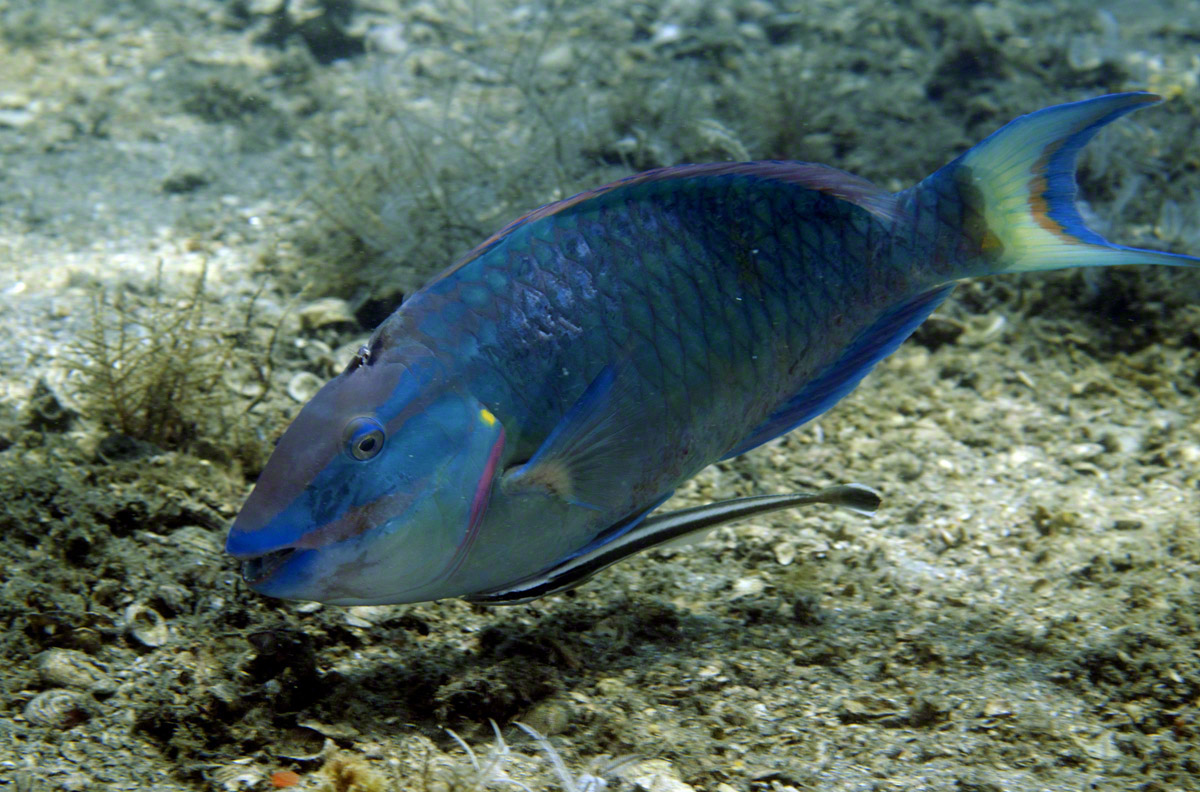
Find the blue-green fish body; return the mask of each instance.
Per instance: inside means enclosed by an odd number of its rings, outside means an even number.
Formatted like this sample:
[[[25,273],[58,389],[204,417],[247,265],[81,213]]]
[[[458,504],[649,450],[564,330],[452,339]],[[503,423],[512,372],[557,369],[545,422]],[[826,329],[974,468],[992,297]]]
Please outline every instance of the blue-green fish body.
[[[832,406],[921,323],[962,277],[1067,267],[1154,263],[1195,265],[1194,258],[1114,246],[1086,227],[1075,207],[1074,156],[1100,126],[1158,98],[1134,92],[1063,105],[1019,118],[913,188],[894,194],[833,168],[793,161],[682,166],[644,173],[536,210],[502,230],[409,299],[375,333],[348,368],[313,398],[285,434],[228,536],[227,551],[247,561],[243,574],[263,594],[346,604],[420,601],[456,595],[495,601],[523,599],[565,587],[613,560],[715,518],[645,519],[680,484],[717,459],[740,454],[805,422]],[[854,506],[855,497],[841,492],[813,497]]]

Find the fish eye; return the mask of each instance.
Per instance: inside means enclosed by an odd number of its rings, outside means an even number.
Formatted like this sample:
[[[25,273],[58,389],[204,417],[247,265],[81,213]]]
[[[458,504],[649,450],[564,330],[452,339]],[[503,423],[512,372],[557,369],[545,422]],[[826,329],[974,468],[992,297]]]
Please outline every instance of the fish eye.
[[[365,417],[356,417],[348,422],[344,432],[346,451],[352,458],[361,461],[369,460],[377,456],[382,449],[386,438],[384,430],[380,423],[373,418]]]

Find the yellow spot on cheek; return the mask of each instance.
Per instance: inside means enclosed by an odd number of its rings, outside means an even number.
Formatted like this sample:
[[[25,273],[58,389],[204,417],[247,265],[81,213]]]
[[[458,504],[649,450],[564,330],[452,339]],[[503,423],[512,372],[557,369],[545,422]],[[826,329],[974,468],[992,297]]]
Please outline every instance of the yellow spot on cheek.
[[[490,411],[485,408],[480,410],[480,418],[490,427],[496,423],[496,418]]]

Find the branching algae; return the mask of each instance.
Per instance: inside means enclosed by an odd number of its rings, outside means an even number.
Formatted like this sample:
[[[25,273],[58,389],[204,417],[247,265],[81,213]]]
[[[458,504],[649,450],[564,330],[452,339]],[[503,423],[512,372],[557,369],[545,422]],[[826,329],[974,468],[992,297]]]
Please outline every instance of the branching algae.
[[[228,329],[207,301],[205,287],[207,271],[202,271],[184,294],[176,297],[164,282],[161,261],[145,295],[126,289],[112,293],[98,289],[92,298],[90,322],[67,352],[67,360],[77,373],[77,398],[82,412],[108,431],[164,449],[180,449],[191,445],[203,432],[226,425],[234,396],[223,380],[235,354],[235,347],[224,336]]]

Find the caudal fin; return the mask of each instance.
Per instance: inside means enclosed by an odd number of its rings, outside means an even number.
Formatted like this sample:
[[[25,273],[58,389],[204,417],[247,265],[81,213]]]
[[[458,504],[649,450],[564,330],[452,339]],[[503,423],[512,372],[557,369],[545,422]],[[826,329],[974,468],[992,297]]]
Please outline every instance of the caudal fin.
[[[1013,120],[922,183],[945,194],[952,180],[958,197],[968,204],[969,215],[983,220],[967,232],[978,239],[984,269],[969,274],[986,274],[1128,264],[1156,264],[1200,267],[1198,258],[1112,244],[1086,225],[1076,207],[1075,167],[1078,152],[1103,126],[1138,108],[1161,101],[1160,97],[1147,92],[1129,92],[1049,107]]]

